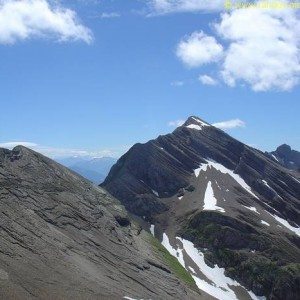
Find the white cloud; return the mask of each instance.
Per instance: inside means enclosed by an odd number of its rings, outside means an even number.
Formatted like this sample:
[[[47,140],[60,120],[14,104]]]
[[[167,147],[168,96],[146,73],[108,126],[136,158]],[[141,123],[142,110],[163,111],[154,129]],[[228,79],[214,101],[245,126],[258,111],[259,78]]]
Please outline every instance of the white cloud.
[[[107,156],[114,157],[118,157],[130,148],[130,146],[121,146],[117,148],[106,149],[94,150],[74,149],[70,148],[61,148],[45,146],[30,142],[19,142],[12,141],[8,142],[4,142],[0,143],[0,148],[12,149],[18,145],[22,145],[46,156],[53,158],[69,157],[73,156],[92,157],[102,157]]]
[[[0,44],[14,44],[16,41],[29,39],[34,37],[53,38],[59,41],[81,40],[87,43],[92,42],[92,36],[91,31],[80,23],[75,12],[69,9],[58,6],[51,5],[45,0],[0,0]]]
[[[178,43],[176,54],[181,59],[183,63],[190,67],[197,67],[207,63],[219,61],[218,60],[222,57],[223,49],[222,45],[218,43],[214,37],[208,36],[201,31],[193,33],[189,36],[180,41],[179,45]]]
[[[183,86],[184,84],[184,82],[182,81],[175,81],[171,82],[171,85],[174,86]]]
[[[107,18],[117,18],[121,16],[120,14],[116,12],[107,13],[103,12],[105,13],[102,13],[100,17],[104,19]]]
[[[37,145],[36,143],[28,142],[3,142],[5,143],[0,143],[0,147],[3,148],[8,148],[10,149],[19,145],[22,145],[26,147],[36,147]]]
[[[148,2],[151,10],[156,14],[164,14],[175,13],[186,12],[209,11],[220,10],[224,9],[224,0],[150,0]]]
[[[220,129],[230,129],[242,127],[245,127],[245,122],[239,119],[233,119],[231,120],[219,122],[212,124],[214,126]]]
[[[179,47],[178,57],[186,64],[193,67],[198,67],[207,62],[216,62],[216,66],[222,80],[228,85],[232,87],[239,85],[248,85],[255,91],[282,90],[290,90],[300,82],[300,15],[296,10],[280,9],[275,10],[269,9],[237,9],[230,12],[221,14],[220,21],[213,26],[216,36],[223,40],[224,50],[216,37],[210,36],[210,43],[203,42],[203,36],[208,37],[201,32],[201,35],[193,33],[190,38],[180,42]]]
[[[217,81],[211,77],[205,74],[206,75],[201,75],[199,76],[199,80],[202,84],[206,85],[210,85],[213,86],[217,84]]]
[[[176,121],[172,121],[168,122],[168,126],[174,127],[178,127],[183,125],[185,121],[183,120],[174,120]]]
[[[288,90],[295,86],[299,81],[300,71],[300,65],[299,34],[300,22],[295,12],[283,10],[275,11],[259,9],[241,9],[223,15],[220,23],[216,25],[216,29],[221,36],[230,42],[221,71],[224,81],[231,86],[235,86],[238,81],[248,83],[254,91],[264,91],[272,89]],[[248,25],[252,22],[252,26]]]

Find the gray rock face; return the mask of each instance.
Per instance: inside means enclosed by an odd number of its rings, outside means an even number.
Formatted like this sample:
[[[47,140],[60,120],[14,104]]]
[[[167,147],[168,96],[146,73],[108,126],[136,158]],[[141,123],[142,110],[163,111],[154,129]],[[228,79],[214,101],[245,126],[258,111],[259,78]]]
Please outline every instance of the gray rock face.
[[[179,247],[176,243],[176,236],[180,236],[192,242],[205,253],[205,258],[213,264],[225,267],[227,275],[235,279],[248,289],[260,296],[264,295],[271,299],[282,299],[280,295],[286,294],[286,299],[294,299],[299,295],[300,261],[300,213],[300,181],[299,174],[288,170],[269,156],[232,138],[227,134],[196,117],[191,117],[172,133],[159,137],[144,144],[136,144],[114,165],[102,186],[123,203],[129,211],[147,220],[157,228],[157,237],[162,238],[161,232],[167,232],[174,248]],[[198,271],[193,263],[193,269],[199,278],[205,280],[201,268]],[[191,266],[187,259],[185,264],[187,269]]]
[[[278,162],[287,168],[291,170],[294,170],[300,172],[300,152],[295,150],[292,150],[290,146],[285,144],[284,144],[280,146],[274,151],[269,153],[268,153],[270,157]]]
[[[196,169],[208,159],[220,163],[229,169],[240,175],[251,188],[258,193],[263,200],[274,209],[279,210],[282,216],[291,221],[300,224],[299,205],[300,194],[299,177],[289,172],[279,164],[268,158],[260,151],[250,147],[234,139],[222,131],[212,126],[203,126],[201,130],[194,129],[193,125],[198,126],[195,117],[190,117],[183,126],[179,127],[171,134],[159,137],[144,144],[136,144],[124,155],[117,162],[112,168],[102,186],[119,199],[134,214],[150,216],[167,209],[162,198],[174,196],[182,189],[190,190],[191,177]],[[267,187],[262,180],[266,181],[271,188]],[[157,191],[159,197],[155,196]]]
[[[190,287],[176,275],[172,268],[151,241],[151,236],[129,220],[126,212],[120,203],[100,188],[92,185],[85,179],[51,160],[24,147],[19,146],[12,150],[0,149],[0,299],[121,299],[125,296],[138,299],[210,299],[205,293],[200,294],[194,286]]]

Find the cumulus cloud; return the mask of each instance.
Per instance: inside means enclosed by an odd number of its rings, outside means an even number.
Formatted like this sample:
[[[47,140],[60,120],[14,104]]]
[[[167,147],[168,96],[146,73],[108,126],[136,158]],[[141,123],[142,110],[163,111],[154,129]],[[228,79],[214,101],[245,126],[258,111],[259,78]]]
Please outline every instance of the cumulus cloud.
[[[81,24],[75,12],[72,10],[58,6],[51,5],[45,0],[0,0],[0,44],[13,44],[18,41],[29,39],[34,37],[53,38],[59,41],[81,40],[87,43],[91,43],[92,39],[92,34],[90,30]]]
[[[201,75],[199,76],[199,80],[202,84],[206,85],[210,85],[213,86],[217,84],[217,81],[211,77],[205,74],[206,75]]]
[[[181,40],[177,47],[176,53],[179,58],[185,64],[190,67],[198,67],[204,64],[217,61],[221,58],[223,53],[223,49],[222,45],[218,43],[214,37],[206,35],[201,31],[195,32]]]
[[[153,13],[158,14],[180,13],[181,12],[195,12],[204,10],[205,11],[209,11],[220,10],[224,9],[224,0],[151,0],[147,3],[149,3],[150,8]]]
[[[299,81],[300,71],[299,29],[300,23],[299,19],[294,11],[279,10],[277,11],[257,9],[242,9],[227,13],[222,15],[221,22],[215,26],[219,35],[230,42],[221,70],[224,81],[231,86],[235,86],[238,81],[248,83],[254,91],[264,91],[272,89],[288,90],[295,86]],[[248,25],[252,22],[252,26]]]
[[[40,145],[36,143],[28,142],[8,141],[10,142],[4,142],[0,143],[0,148],[12,149],[17,146],[20,145],[24,146],[51,158],[71,157],[75,156],[88,157],[118,157],[130,148],[130,146],[121,146],[117,148],[106,149],[102,149],[93,151],[81,149],[63,148],[52,147]]]
[[[299,83],[300,75],[300,23],[299,14],[294,10],[282,9],[278,10],[266,9],[237,9],[230,12],[221,14],[220,21],[212,25],[216,36],[208,36],[201,32],[192,34],[189,38],[179,42],[178,47],[177,56],[187,65],[191,67],[198,67],[208,62],[217,62],[216,66],[222,80],[228,85],[233,87],[239,84],[247,84],[255,91],[282,90],[290,90]]]
[[[183,125],[185,121],[183,120],[176,120],[168,122],[168,126],[173,127],[178,127]]]
[[[220,129],[230,129],[242,127],[245,127],[245,122],[239,119],[233,119],[231,120],[219,122],[212,124],[214,126]]]

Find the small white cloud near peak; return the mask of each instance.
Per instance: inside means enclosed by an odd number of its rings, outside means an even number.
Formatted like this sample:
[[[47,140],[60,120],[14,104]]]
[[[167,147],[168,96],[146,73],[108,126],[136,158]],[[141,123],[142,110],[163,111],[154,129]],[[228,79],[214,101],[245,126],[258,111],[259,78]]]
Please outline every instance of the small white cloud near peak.
[[[214,123],[211,125],[220,129],[230,129],[244,127],[246,126],[245,122],[239,119],[234,119],[226,121],[225,121]]]
[[[217,42],[213,36],[209,36],[205,34],[201,31],[195,32],[188,36],[182,39],[177,46],[176,53],[177,57],[185,64],[189,67],[198,67],[202,65],[207,63],[216,62],[220,60],[223,54],[223,46]]]
[[[93,39],[91,31],[86,27],[82,25],[74,11],[52,3],[45,0],[24,0],[20,1],[16,0],[0,0],[0,44],[13,44],[19,41],[26,40],[32,38],[50,38],[60,42],[73,41],[83,41],[87,43],[91,43]]]
[[[205,85],[209,85],[212,86],[217,85],[218,81],[213,78],[205,74],[204,75],[200,75],[199,78],[198,78],[201,83]]]
[[[168,126],[173,127],[177,127],[182,126],[185,122],[184,120],[178,119],[180,120],[176,120],[168,122]]]

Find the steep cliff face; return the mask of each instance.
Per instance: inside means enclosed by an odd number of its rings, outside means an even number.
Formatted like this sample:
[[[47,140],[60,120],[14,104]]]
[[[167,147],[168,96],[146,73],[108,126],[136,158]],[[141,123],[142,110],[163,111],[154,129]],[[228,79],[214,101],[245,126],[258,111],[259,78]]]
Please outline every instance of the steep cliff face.
[[[0,229],[0,299],[121,299],[126,296],[131,298],[174,299],[211,299],[207,294],[199,292],[192,278],[177,262],[172,260],[153,240],[149,234],[130,221],[122,205],[101,188],[92,185],[83,178],[51,160],[24,147],[19,146],[12,150],[0,149],[0,212],[1,216]]]
[[[182,263],[200,282],[198,286],[217,298],[224,299],[237,296],[242,299],[247,296],[231,289],[230,285],[224,287],[219,284],[220,289],[227,290],[225,294],[220,290],[212,292],[213,287],[219,285],[206,274],[204,269],[215,264],[226,269],[226,275],[240,282],[243,286],[261,296],[266,296],[271,299],[282,299],[280,295],[286,294],[286,299],[294,299],[299,292],[300,232],[300,213],[300,180],[297,173],[291,172],[267,155],[234,139],[227,134],[196,117],[190,117],[183,125],[177,128],[174,132],[142,144],[135,145],[114,165],[102,186],[123,203],[129,211],[145,220],[155,228],[155,234],[165,245],[167,235],[169,248],[182,254]],[[197,259],[191,254],[188,242],[192,242],[201,255]],[[207,267],[197,265],[204,255]]]

